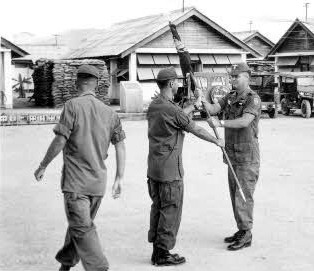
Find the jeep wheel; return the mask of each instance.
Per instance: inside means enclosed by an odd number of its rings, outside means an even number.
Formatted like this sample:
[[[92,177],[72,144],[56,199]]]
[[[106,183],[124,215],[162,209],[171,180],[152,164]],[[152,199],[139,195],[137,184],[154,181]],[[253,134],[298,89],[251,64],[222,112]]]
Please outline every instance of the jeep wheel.
[[[303,100],[301,104],[301,111],[302,117],[306,118],[310,118],[311,116],[311,106],[309,101],[307,100]]]
[[[283,115],[287,115],[288,116],[290,112],[290,109],[287,104],[287,99],[285,98],[284,97],[281,101],[281,110]]]
[[[276,118],[277,116],[277,110],[274,108],[272,108],[272,109],[268,111],[268,114],[270,118]]]

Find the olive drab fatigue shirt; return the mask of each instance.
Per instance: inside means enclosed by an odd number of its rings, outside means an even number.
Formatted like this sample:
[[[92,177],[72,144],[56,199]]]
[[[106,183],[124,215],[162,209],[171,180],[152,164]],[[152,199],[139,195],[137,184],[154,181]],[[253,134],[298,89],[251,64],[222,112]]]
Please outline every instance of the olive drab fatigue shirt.
[[[255,116],[255,117],[248,127],[236,129],[225,128],[225,148],[233,165],[259,164],[260,160],[260,156],[258,140],[258,125],[261,113],[261,101],[259,96],[255,92],[250,89],[248,89],[238,96],[236,92],[230,93],[220,100],[219,103],[225,115],[225,120],[233,120],[242,117],[246,112]]]
[[[175,180],[183,180],[184,172],[182,162],[182,152],[184,137],[184,131],[189,132],[194,129],[195,123],[183,111],[183,110],[172,101],[166,97],[159,95],[156,99],[152,101],[148,109],[147,115],[148,123],[149,155],[148,153],[148,166],[147,177],[155,181],[164,182],[171,182]]]
[[[85,195],[96,196],[103,196],[105,191],[107,174],[107,170],[104,161],[107,157],[107,153],[110,143],[115,144],[124,139],[125,135],[119,118],[116,112],[95,97],[95,92],[86,92],[75,98],[68,100],[65,104],[58,123],[53,130],[55,134],[63,135],[67,140],[66,144],[63,150],[63,159],[64,163],[61,181],[61,187],[63,192],[71,192]]]

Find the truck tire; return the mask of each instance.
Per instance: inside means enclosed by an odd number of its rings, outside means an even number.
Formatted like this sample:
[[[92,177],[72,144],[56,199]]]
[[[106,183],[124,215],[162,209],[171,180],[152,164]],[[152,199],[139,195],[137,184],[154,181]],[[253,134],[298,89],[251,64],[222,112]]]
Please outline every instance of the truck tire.
[[[301,111],[302,117],[306,118],[310,118],[311,116],[311,106],[309,101],[307,100],[303,100],[301,104]]]
[[[290,112],[290,109],[287,104],[287,99],[285,98],[284,97],[281,101],[281,108],[282,114],[288,116]]]
[[[277,116],[277,112],[276,108],[272,108],[272,109],[268,111],[268,114],[270,118],[276,118]]]

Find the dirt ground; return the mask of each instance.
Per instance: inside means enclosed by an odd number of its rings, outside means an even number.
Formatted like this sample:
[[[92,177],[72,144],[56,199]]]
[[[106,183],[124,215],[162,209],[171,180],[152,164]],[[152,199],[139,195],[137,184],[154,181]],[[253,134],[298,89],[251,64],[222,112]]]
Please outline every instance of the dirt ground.
[[[227,168],[222,162],[221,152],[216,146],[199,140],[192,135],[187,135],[184,146],[185,192],[183,218],[175,251],[187,257],[187,263],[183,266],[158,268],[150,265],[151,246],[147,242],[150,203],[146,183],[146,162],[148,146],[146,121],[124,121],[123,125],[127,135],[127,162],[122,198],[114,201],[109,194],[115,170],[114,151],[111,146],[107,163],[109,170],[107,193],[95,221],[104,251],[110,262],[112,270],[123,271],[130,270],[212,270],[241,271],[245,270],[264,271],[310,271],[314,270],[314,131],[314,118],[304,119],[298,116],[273,119],[264,118],[260,122],[261,172],[255,195],[255,221],[252,247],[235,252],[228,252],[222,239],[236,230],[227,188]],[[53,136],[52,126],[0,127],[1,142],[0,233],[0,271],[23,270],[57,270],[59,266],[54,259],[55,254],[62,244],[66,228],[66,223],[60,186],[60,175],[62,159],[60,154],[47,169],[44,183],[35,183],[33,172],[42,158]],[[73,270],[84,270],[79,263]],[[207,127],[206,123],[198,122],[202,127]]]

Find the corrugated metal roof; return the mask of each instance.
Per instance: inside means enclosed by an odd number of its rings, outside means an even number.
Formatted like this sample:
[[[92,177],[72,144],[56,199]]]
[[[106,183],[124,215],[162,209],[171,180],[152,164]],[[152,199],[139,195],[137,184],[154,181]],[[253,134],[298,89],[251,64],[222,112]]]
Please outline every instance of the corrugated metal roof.
[[[1,37],[1,47],[4,47],[11,50],[13,52],[19,57],[23,57],[29,54],[26,50],[24,50],[20,47],[13,43],[3,37]]]
[[[247,51],[250,51],[254,56],[259,56],[260,54],[252,48],[212,21],[198,11],[193,7],[186,8],[184,12],[181,10],[176,10],[166,14],[159,14],[131,20],[115,24],[108,29],[98,31],[94,32],[80,45],[78,49],[73,50],[68,54],[63,57],[68,58],[83,58],[109,56],[116,56],[130,53],[137,46],[148,38],[161,33],[168,25],[169,21],[180,21],[186,16],[193,15],[198,16],[204,20],[219,32]]]
[[[253,30],[251,31],[247,31],[233,32],[232,34],[241,40],[244,41],[251,36],[258,32],[257,30]]]
[[[76,58],[118,55],[133,46],[162,28],[168,25],[169,19],[171,22],[195,8],[186,8],[184,12],[181,10],[176,10],[166,14],[159,14],[140,18],[126,21],[115,24],[111,27],[109,29],[101,30],[88,36],[87,41],[81,44],[80,48],[72,51],[67,57],[70,58]]]
[[[23,49],[27,50],[30,54],[22,58],[26,60],[31,60],[34,62],[39,59],[41,58],[54,59],[62,59],[64,54],[68,53],[68,48],[65,46],[55,46],[54,44],[46,45],[37,44],[34,44],[30,45],[23,45]]]
[[[267,37],[263,35],[257,30],[253,30],[251,31],[233,32],[232,34],[241,40],[245,42],[249,42],[252,38],[258,37],[265,41],[267,43],[271,46],[274,46],[274,43],[267,38]]]

